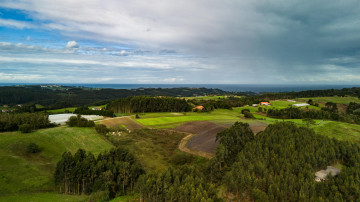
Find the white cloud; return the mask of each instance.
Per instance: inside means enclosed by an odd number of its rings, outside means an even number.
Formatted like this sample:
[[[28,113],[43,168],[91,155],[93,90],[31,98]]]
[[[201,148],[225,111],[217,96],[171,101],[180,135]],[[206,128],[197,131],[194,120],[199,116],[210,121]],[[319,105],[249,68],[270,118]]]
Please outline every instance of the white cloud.
[[[14,20],[8,19],[1,19],[0,17],[0,26],[3,26],[16,28],[20,29],[31,28],[35,28],[37,27],[29,23],[21,21]]]
[[[66,48],[71,49],[75,49],[79,48],[79,46],[76,41],[68,41],[66,45]]]

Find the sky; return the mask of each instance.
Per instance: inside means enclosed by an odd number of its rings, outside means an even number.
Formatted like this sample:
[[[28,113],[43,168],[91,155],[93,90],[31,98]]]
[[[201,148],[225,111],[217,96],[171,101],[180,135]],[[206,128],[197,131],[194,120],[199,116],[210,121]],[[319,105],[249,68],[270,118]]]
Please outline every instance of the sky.
[[[325,0],[304,1],[300,0],[183,0],[155,0],[151,1],[139,0],[60,0],[0,0],[0,83],[78,83],[161,84],[274,84],[360,84],[360,1],[356,0],[331,1]]]

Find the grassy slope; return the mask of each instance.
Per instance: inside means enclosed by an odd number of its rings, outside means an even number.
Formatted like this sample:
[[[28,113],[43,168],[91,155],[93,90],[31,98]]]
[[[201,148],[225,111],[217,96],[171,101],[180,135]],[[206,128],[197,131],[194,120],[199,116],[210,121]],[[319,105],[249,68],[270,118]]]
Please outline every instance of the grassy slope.
[[[352,141],[360,143],[360,125],[358,125],[346,123],[331,121],[324,121],[323,123],[318,126],[313,127],[316,132],[322,135],[324,135],[333,138],[340,139],[338,140]]]
[[[28,201],[35,202],[39,202],[50,201],[55,202],[59,201],[59,202],[63,201],[70,202],[85,201],[89,197],[85,195],[66,195],[48,192],[46,193],[35,193],[16,195],[0,197],[1,202],[30,202]]]
[[[342,104],[349,104],[351,102],[355,102],[360,103],[360,99],[356,97],[342,97],[335,96],[331,97],[322,97],[304,98],[299,98],[295,100],[301,101],[305,101],[305,102],[311,99],[316,102],[332,102]]]
[[[54,187],[52,177],[57,161],[60,160],[62,153],[66,151],[76,152],[79,147],[97,154],[102,151],[110,149],[112,145],[97,134],[93,128],[79,128],[57,127],[55,128],[38,130],[38,131],[28,134],[23,134],[19,132],[10,132],[0,133],[0,170],[1,174],[0,181],[0,195],[22,193],[45,191],[52,191]],[[39,145],[42,150],[39,154],[27,155],[24,152],[24,148],[29,142],[33,142]]]
[[[164,130],[145,129],[141,130],[137,130],[128,134],[125,133],[120,136],[113,136],[117,146],[124,147],[128,148],[131,152],[133,152],[137,159],[141,162],[145,169],[150,171],[166,169],[169,165],[169,160],[174,153],[178,150],[177,147],[182,138],[187,134],[170,131]]]

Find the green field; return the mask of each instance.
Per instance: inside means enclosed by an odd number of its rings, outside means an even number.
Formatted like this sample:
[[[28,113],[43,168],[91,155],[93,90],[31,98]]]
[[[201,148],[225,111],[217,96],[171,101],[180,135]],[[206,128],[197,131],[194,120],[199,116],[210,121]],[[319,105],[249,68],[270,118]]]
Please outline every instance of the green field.
[[[43,129],[27,134],[23,134],[19,132],[8,132],[0,133],[0,183],[0,196],[11,195],[22,193],[54,191],[53,173],[55,169],[56,163],[60,160],[62,153],[66,151],[75,152],[80,148],[90,151],[97,154],[112,147],[110,143],[97,134],[93,128],[81,128],[57,127],[55,128]],[[33,142],[40,146],[41,152],[37,154],[26,154],[25,149],[30,142]]]
[[[0,197],[0,201],[5,202],[30,202],[28,201],[35,202],[43,202],[47,201],[56,202],[63,202],[61,201],[72,202],[85,201],[89,197],[85,195],[67,195],[48,192],[46,193],[34,193],[24,194],[20,194],[9,196]]]
[[[140,115],[140,119],[135,119],[140,123],[146,126],[158,128],[162,128],[171,127],[181,124],[185,122],[194,121],[209,121],[218,120],[237,121],[241,120],[239,119],[240,113],[236,112],[237,111],[229,110],[220,109],[210,112],[197,112],[175,113],[148,113]]]
[[[310,99],[311,99],[316,102],[331,102],[341,104],[350,104],[348,103],[353,102],[360,103],[360,99],[356,97],[348,97],[350,96],[342,97],[335,96],[331,97],[322,97],[304,98],[299,98],[295,100],[299,101],[303,101],[306,102]]]
[[[339,139],[337,140],[351,141],[355,142],[360,143],[360,125],[345,123],[333,121],[325,121],[317,127],[313,127],[315,131],[316,132],[322,135],[328,136],[329,137]]]

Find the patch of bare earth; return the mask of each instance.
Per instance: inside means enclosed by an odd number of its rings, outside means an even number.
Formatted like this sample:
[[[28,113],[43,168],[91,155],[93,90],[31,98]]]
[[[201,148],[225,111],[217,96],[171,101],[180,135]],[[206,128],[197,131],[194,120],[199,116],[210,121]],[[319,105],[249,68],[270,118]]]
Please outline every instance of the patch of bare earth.
[[[198,121],[196,122],[188,122],[180,126],[175,127],[174,130],[194,134],[187,142],[185,146],[190,150],[199,151],[207,153],[214,154],[215,150],[219,143],[215,141],[216,139],[216,134],[226,129],[226,127],[221,125],[206,121]]]
[[[107,126],[108,127],[116,127],[120,125],[124,125],[129,129],[131,130],[144,128],[144,126],[134,120],[129,117],[115,117],[117,118],[112,118],[101,121],[101,123]]]
[[[220,132],[231,126],[231,125],[225,126],[206,121],[197,121],[195,122],[188,122],[182,125],[175,127],[174,130],[187,133],[188,135],[184,138],[182,140],[178,148],[183,151],[207,158],[210,158],[214,156],[216,147],[220,144],[216,140],[216,135]],[[256,134],[261,131],[264,131],[268,124],[261,122],[254,122],[249,124],[252,131]]]
[[[268,124],[261,122],[251,122],[253,123],[249,123],[250,127],[254,134],[256,134],[260,132],[265,130],[268,125]]]

